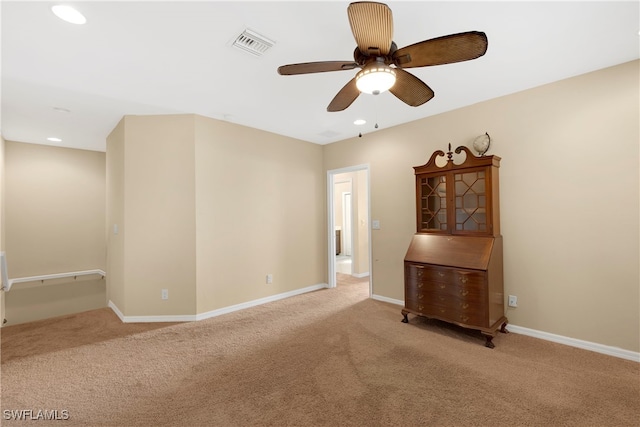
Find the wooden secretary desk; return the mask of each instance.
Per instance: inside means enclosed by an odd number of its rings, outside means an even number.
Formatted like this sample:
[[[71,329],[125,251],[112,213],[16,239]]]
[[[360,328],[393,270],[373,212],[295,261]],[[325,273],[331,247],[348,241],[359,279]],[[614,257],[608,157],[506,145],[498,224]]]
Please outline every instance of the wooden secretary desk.
[[[425,165],[414,167],[416,179],[416,206],[417,232],[413,237],[404,260],[405,304],[402,313],[404,323],[408,323],[408,313],[441,320],[463,327],[478,330],[486,337],[486,346],[491,348],[495,346],[492,341],[498,331],[506,333],[507,319],[504,314],[503,267],[502,237],[500,233],[499,196],[499,170],[500,156],[474,156],[468,148],[462,146],[455,149],[456,154],[464,153],[466,157],[462,163],[455,165],[450,143],[446,164],[441,167],[436,164],[437,158],[446,156],[442,150],[435,151]]]

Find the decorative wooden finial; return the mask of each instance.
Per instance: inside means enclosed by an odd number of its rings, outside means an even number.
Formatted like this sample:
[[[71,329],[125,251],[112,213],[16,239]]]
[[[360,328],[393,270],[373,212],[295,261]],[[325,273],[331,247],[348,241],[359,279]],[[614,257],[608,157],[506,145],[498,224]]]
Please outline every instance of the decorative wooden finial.
[[[447,153],[448,161],[452,161],[452,158],[453,154],[451,150],[451,143],[449,143],[448,146],[448,151]]]

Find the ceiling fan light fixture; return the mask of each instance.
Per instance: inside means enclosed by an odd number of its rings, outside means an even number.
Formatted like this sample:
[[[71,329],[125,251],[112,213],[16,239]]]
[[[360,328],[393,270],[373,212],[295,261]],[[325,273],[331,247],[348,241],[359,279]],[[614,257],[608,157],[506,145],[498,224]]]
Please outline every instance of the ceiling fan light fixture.
[[[376,95],[388,90],[395,84],[396,76],[394,69],[385,64],[377,62],[373,62],[365,67],[356,75],[356,86],[360,92]]]

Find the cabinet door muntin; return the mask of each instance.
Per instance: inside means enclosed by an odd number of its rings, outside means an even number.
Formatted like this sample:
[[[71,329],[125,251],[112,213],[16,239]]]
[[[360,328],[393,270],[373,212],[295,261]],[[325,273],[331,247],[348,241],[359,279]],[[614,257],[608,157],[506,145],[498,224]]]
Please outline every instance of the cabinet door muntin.
[[[454,185],[455,211],[455,231],[480,232],[489,232],[487,213],[487,176],[485,168],[475,170],[471,170],[453,174]]]
[[[418,188],[417,188],[419,211],[418,217],[419,231],[447,231],[449,226],[448,221],[447,198],[447,179],[446,175],[433,175],[429,176],[420,176],[418,179]]]

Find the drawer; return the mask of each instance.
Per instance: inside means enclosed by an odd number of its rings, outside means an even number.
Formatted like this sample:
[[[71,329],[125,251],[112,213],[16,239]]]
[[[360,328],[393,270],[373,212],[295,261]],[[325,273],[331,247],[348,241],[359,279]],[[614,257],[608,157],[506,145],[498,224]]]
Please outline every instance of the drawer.
[[[427,305],[440,308],[457,310],[462,313],[472,313],[470,312],[484,313],[486,309],[486,302],[484,298],[456,297],[458,296],[453,295],[429,292],[422,292],[424,293],[410,294],[405,295],[405,302],[408,306],[410,304],[414,306],[421,305]]]
[[[456,283],[462,286],[472,288],[483,287],[486,281],[486,273],[470,270],[452,270],[452,283]]]
[[[486,323],[484,313],[481,313],[473,311],[461,311],[454,308],[444,308],[436,306],[426,306],[423,311],[425,316],[432,316],[440,318],[444,320],[475,326],[485,326]]]
[[[436,302],[406,301],[405,306],[409,309],[428,317],[433,317],[448,321],[471,325],[485,327],[487,322],[484,307],[477,308],[469,305],[465,308],[461,308],[462,303],[456,306],[448,306],[440,304]]]
[[[451,283],[431,283],[428,289],[438,293],[453,296],[459,298],[477,301],[478,300],[483,299],[486,292],[484,286],[473,283],[462,284],[459,282],[455,282]]]
[[[405,275],[418,279],[421,281],[450,281],[452,277],[452,270],[448,268],[417,264],[411,264],[407,263],[405,266]]]
[[[457,269],[448,267],[444,267],[409,263],[405,263],[405,277],[410,277],[423,282],[435,282],[458,283],[464,285],[468,284],[473,285],[479,285],[485,283],[486,274],[484,271]]]
[[[486,300],[486,291],[485,286],[467,282],[465,285],[459,283],[431,282],[420,282],[413,278],[405,278],[405,296],[410,298],[415,297],[420,294],[443,295],[447,295],[475,301]]]

